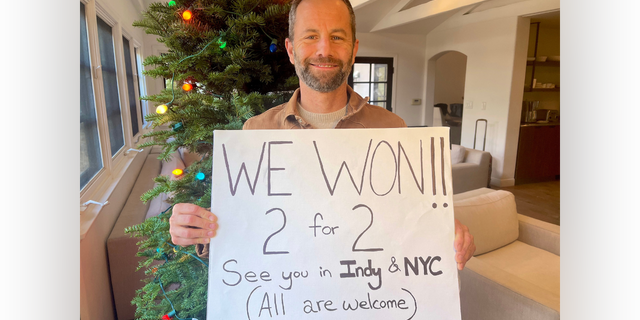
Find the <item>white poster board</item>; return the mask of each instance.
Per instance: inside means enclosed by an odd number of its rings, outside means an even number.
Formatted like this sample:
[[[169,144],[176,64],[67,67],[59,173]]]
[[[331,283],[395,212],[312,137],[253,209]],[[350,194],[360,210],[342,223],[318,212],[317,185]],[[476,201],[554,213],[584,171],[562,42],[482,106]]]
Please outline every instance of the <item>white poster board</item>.
[[[403,128],[390,129],[291,130],[214,131],[214,146],[212,211],[220,218],[217,236],[211,239],[210,248],[207,319],[460,319],[458,280],[453,245],[454,237],[449,128]]]

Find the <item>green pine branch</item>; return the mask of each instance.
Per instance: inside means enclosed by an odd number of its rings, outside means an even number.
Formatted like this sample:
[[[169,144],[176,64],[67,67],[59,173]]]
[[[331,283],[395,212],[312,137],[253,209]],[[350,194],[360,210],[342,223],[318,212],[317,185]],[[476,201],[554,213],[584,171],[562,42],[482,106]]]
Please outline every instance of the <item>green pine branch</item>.
[[[158,159],[167,160],[174,156],[179,149],[199,154],[201,159],[186,167],[181,177],[161,176],[155,177],[155,187],[141,195],[141,201],[147,202],[163,194],[167,196],[168,204],[193,203],[206,208],[210,206],[212,185],[211,177],[213,130],[240,130],[246,120],[288,100],[299,84],[284,48],[284,40],[287,36],[289,3],[276,0],[176,0],[176,6],[170,7],[165,3],[152,3],[133,25],[144,29],[146,33],[157,35],[158,41],[167,47],[167,52],[161,55],[151,55],[144,59],[144,75],[161,79],[173,79],[173,91],[169,88],[141,98],[156,106],[171,102],[169,111],[163,114],[150,114],[144,118],[152,123],[152,130],[142,135],[146,140],[137,146],[141,148],[161,146],[163,151],[158,155]],[[132,302],[136,307],[136,319],[158,319],[172,310],[167,298],[171,299],[180,318],[206,319],[207,283],[207,267],[195,258],[195,247],[190,246],[174,252],[169,231],[169,219],[173,211],[169,210],[136,225],[126,228],[126,232],[138,238],[138,256],[142,258],[137,268],[147,276]],[[191,8],[195,15],[191,22],[184,22],[179,15],[186,8]],[[187,78],[194,79],[195,89],[186,93],[180,88]],[[279,46],[276,52],[270,52],[269,47],[274,38]],[[197,173],[204,173],[205,180],[196,179]],[[167,297],[162,293],[160,282],[164,285]]]

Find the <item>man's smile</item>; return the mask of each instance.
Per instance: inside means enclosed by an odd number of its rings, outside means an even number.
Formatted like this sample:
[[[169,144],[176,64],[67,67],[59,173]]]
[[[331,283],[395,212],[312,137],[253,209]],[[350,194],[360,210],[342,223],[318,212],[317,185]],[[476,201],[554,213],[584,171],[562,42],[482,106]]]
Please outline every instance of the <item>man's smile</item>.
[[[334,68],[338,66],[339,65],[333,64],[315,64],[311,63],[310,65],[320,68]]]

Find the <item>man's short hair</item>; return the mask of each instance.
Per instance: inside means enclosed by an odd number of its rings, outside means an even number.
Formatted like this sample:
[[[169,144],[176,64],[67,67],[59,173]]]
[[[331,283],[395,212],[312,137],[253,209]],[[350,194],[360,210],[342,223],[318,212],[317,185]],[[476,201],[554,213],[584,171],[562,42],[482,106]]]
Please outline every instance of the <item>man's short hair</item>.
[[[294,38],[294,23],[295,25],[297,6],[304,0],[292,0],[289,16],[289,40],[293,42]],[[350,22],[352,34],[352,43],[355,43],[356,37],[356,21],[355,14],[349,0],[341,0],[347,7],[349,12],[350,18]]]

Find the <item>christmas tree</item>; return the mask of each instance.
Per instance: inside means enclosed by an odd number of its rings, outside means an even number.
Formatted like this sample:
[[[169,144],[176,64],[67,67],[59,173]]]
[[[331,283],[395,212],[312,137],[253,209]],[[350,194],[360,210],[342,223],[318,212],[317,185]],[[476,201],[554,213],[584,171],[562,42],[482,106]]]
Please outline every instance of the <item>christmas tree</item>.
[[[137,147],[162,146],[161,160],[167,160],[180,148],[200,154],[201,159],[177,174],[178,180],[164,175],[156,178],[156,187],[143,195],[141,200],[146,202],[163,193],[170,194],[169,203],[192,203],[207,208],[211,201],[211,178],[213,130],[226,130],[241,129],[244,122],[251,117],[288,100],[298,85],[298,80],[284,48],[284,41],[288,34],[288,14],[290,6],[288,0],[173,0],[166,3],[153,3],[143,14],[143,19],[135,22],[133,26],[145,28],[146,33],[158,35],[158,41],[166,45],[168,53],[158,56],[150,56],[145,59],[146,76],[168,78],[168,88],[159,93],[142,98],[157,104],[157,113],[146,117],[154,129],[142,137],[151,139]],[[143,257],[138,272],[145,272],[147,278],[132,302],[137,306],[136,319],[206,319],[208,262],[197,257],[194,246],[186,247],[176,246],[172,243],[169,228],[170,209],[125,230],[140,239],[138,256]]]

